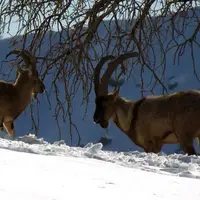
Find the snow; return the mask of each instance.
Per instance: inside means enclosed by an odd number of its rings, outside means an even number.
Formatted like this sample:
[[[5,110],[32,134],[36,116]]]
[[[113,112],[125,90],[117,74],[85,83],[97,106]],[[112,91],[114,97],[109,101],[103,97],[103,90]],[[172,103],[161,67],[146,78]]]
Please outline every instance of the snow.
[[[69,147],[62,141],[52,144],[49,143],[32,135],[28,135],[12,140],[4,138],[0,138],[0,167],[1,171],[0,192],[1,199],[6,200],[64,200],[68,199],[75,200],[85,199],[89,200],[108,199],[112,199],[116,200],[120,199],[154,199],[171,200],[200,199],[200,157],[177,154],[165,155],[163,152],[157,155],[152,153],[148,154],[136,151],[132,152],[123,152],[119,153],[110,151],[103,151],[101,143],[94,144],[90,143],[83,147]]]
[[[200,195],[200,157],[173,153],[177,149],[177,145],[166,145],[161,153],[157,154],[141,152],[139,148],[118,129],[112,123],[109,129],[109,141],[107,145],[103,145],[97,141],[103,141],[102,137],[105,131],[102,128],[93,124],[92,117],[94,110],[94,91],[91,92],[90,101],[87,110],[87,116],[82,121],[86,108],[77,106],[83,97],[81,89],[72,103],[73,109],[73,118],[78,126],[81,136],[81,147],[71,147],[67,145],[77,145],[78,135],[74,134],[72,144],[69,137],[68,130],[68,123],[61,125],[62,139],[69,143],[67,144],[63,141],[57,141],[59,138],[53,111],[56,104],[52,99],[52,113],[44,95],[39,97],[40,103],[38,106],[40,113],[40,119],[39,136],[44,138],[37,138],[33,135],[25,135],[31,126],[31,122],[28,111],[26,112],[16,120],[16,124],[15,128],[17,136],[22,136],[12,140],[4,134],[0,133],[0,167],[1,171],[0,188],[0,196],[2,200],[53,200],[68,199],[73,200],[88,199],[111,199],[115,200],[120,199],[165,199],[172,200],[199,199]],[[188,46],[181,58],[180,63],[173,63],[173,57],[176,49],[170,50],[166,57],[166,75],[164,82],[166,86],[172,85],[171,92],[187,89],[199,88],[199,82],[195,77],[193,73],[190,51]],[[141,97],[140,88],[136,86],[140,81],[140,68],[135,67],[132,78],[125,82],[119,94],[129,99],[137,99]],[[3,59],[10,50],[10,39],[0,40],[2,50],[0,56]],[[185,29],[186,35],[191,35],[195,26],[193,26],[196,22],[194,18]],[[49,49],[48,36],[42,47],[42,53],[44,53]],[[170,40],[171,34],[167,28],[163,27],[163,33],[166,33],[166,41]],[[148,86],[148,80],[151,80],[151,74],[147,71],[143,74]],[[106,32],[103,23],[99,28],[99,35],[103,36]],[[48,77],[45,81],[46,86],[51,85],[52,77]],[[194,57],[198,57],[198,47],[194,45]],[[3,71],[7,72],[9,68],[5,65]],[[200,61],[196,59],[196,66],[200,65]],[[160,94],[160,88],[158,87],[155,92]],[[182,21],[178,19],[177,23],[178,27]],[[184,39],[179,37],[178,41],[179,43]],[[30,41],[32,36],[31,35],[26,39]],[[197,72],[199,75],[200,71],[197,67]],[[168,26],[165,22],[164,26]],[[196,152],[200,152],[198,148]]]

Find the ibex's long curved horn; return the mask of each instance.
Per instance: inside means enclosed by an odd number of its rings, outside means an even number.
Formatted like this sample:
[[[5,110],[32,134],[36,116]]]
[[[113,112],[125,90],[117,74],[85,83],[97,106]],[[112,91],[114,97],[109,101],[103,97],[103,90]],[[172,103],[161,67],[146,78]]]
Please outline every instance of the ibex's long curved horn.
[[[17,49],[13,50],[6,55],[6,59],[9,55],[14,54],[18,54],[16,55],[22,57],[26,66],[30,69],[30,68],[35,70],[36,68],[36,61],[37,63],[35,56],[34,56],[27,50],[20,49]]]
[[[101,79],[101,90],[105,93],[109,92],[108,91],[108,84],[109,80],[112,75],[113,71],[117,69],[118,65],[124,61],[125,60],[129,58],[136,57],[138,57],[139,54],[136,52],[127,52],[129,53],[122,54],[120,55],[116,58],[111,61],[108,65],[107,69]]]
[[[115,58],[115,56],[111,55],[107,55],[109,56],[102,57],[98,63],[94,71],[94,88],[96,96],[100,96],[98,95],[102,94],[103,91],[101,91],[100,82],[100,77],[99,79],[100,73],[100,72],[104,64],[109,60],[111,60]]]
[[[30,61],[29,57],[28,56],[24,54],[24,51],[19,49],[17,49],[10,51],[6,56],[6,58],[12,54],[17,54],[17,56],[19,56],[23,58],[25,64],[28,66],[31,64]]]
[[[29,51],[27,50],[23,50],[24,52],[29,58],[31,62],[33,68],[36,69],[37,60],[35,56]]]

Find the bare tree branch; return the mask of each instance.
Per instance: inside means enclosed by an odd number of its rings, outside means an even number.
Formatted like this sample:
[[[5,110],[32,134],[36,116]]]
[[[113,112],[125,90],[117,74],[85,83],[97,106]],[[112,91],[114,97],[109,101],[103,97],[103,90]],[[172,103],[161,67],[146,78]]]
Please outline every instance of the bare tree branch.
[[[188,51],[191,59],[191,69],[198,80],[199,80],[195,62],[195,49],[199,49],[200,45],[199,33],[200,33],[199,1],[169,0],[97,0],[93,1],[87,0],[80,0],[76,1],[68,0],[44,0],[40,1],[34,0],[0,0],[0,34],[6,34],[10,36],[11,42],[9,48],[17,46],[30,49],[34,53],[37,58],[39,70],[43,81],[52,80],[45,97],[52,113],[52,117],[56,120],[60,139],[62,135],[60,126],[61,122],[69,124],[69,130],[71,137],[71,141],[73,136],[72,132],[75,131],[78,136],[79,140],[76,144],[80,143],[81,136],[73,118],[73,100],[78,93],[82,95],[81,104],[85,104],[85,113],[82,114],[86,116],[87,109],[93,84],[94,68],[101,58],[110,55],[113,59],[109,65],[108,75],[112,70],[113,65],[121,64],[121,73],[115,72],[116,77],[120,77],[122,73],[126,76],[127,80],[134,75],[135,68],[139,69],[140,84],[141,96],[149,92],[154,94],[155,88],[160,87],[163,93],[169,93],[164,81],[168,62],[167,58],[170,52],[174,52],[171,58],[174,65],[179,64],[183,56]],[[1,60],[0,74],[3,79],[8,79],[16,60],[10,60],[11,70],[6,73],[3,69],[4,65],[8,64],[6,60]],[[34,129],[36,133],[39,125],[39,111],[37,116],[31,115]],[[139,53],[139,58],[126,60],[123,56],[135,51]],[[30,107],[32,114],[36,109],[32,104]],[[150,76],[146,79],[144,78],[147,71]],[[11,28],[14,22],[15,29]],[[16,62],[21,65],[20,59]],[[55,100],[56,105],[52,104]]]

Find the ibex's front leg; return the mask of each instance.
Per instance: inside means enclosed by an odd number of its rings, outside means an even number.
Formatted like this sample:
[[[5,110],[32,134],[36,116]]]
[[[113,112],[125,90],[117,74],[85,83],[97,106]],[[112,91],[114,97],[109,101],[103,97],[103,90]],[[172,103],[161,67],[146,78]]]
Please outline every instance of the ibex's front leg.
[[[154,140],[149,140],[149,141],[145,143],[145,148],[144,149],[146,153],[152,153],[150,152],[155,153],[159,153],[161,150],[163,146],[162,142],[156,139],[152,139]]]
[[[3,122],[3,117],[0,117],[0,131],[4,131]]]
[[[154,150],[154,146],[153,142],[149,140],[150,141],[146,141],[145,144],[144,151],[147,153],[153,153],[151,152],[155,153]]]
[[[3,125],[10,137],[14,138],[15,136],[14,126],[13,121],[9,121],[7,122],[3,122]]]
[[[162,149],[163,145],[161,141],[158,140],[154,141],[154,142],[152,150],[154,153],[159,153]]]

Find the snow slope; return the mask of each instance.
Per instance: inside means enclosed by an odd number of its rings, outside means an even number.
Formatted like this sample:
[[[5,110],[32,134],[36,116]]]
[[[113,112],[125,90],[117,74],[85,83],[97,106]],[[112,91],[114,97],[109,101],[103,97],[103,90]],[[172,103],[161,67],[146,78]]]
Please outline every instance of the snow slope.
[[[67,145],[62,141],[56,142],[52,144],[49,143],[42,138],[38,139],[33,135],[24,135],[26,136],[16,138],[15,140],[0,138],[0,148],[5,149],[12,150],[20,152],[24,152],[43,155],[62,156],[69,156],[83,158],[93,158],[104,161],[109,162],[116,163],[116,164],[132,168],[142,169],[142,170],[155,172],[161,174],[170,174],[170,175],[187,177],[200,179],[200,157],[196,156],[189,156],[181,154],[173,154],[167,155],[162,152],[158,154],[135,151],[124,152],[108,151],[102,150],[103,145],[100,143],[92,144],[94,143],[89,143],[84,147],[71,147]]]
[[[56,144],[52,145],[46,142],[41,139],[39,140],[30,135],[22,138],[18,138],[19,141],[13,141],[5,139],[0,139],[0,166],[1,172],[0,191],[0,196],[2,200],[64,200],[68,199],[73,200],[88,199],[86,200],[111,199],[119,200],[124,199],[155,199],[186,200],[191,199],[195,200],[200,198],[200,192],[199,188],[200,184],[200,158],[180,155],[173,155],[169,156],[148,154],[136,152],[122,153],[110,152],[101,150],[102,146],[100,143],[94,145],[90,144],[85,148],[70,147],[63,144]]]

